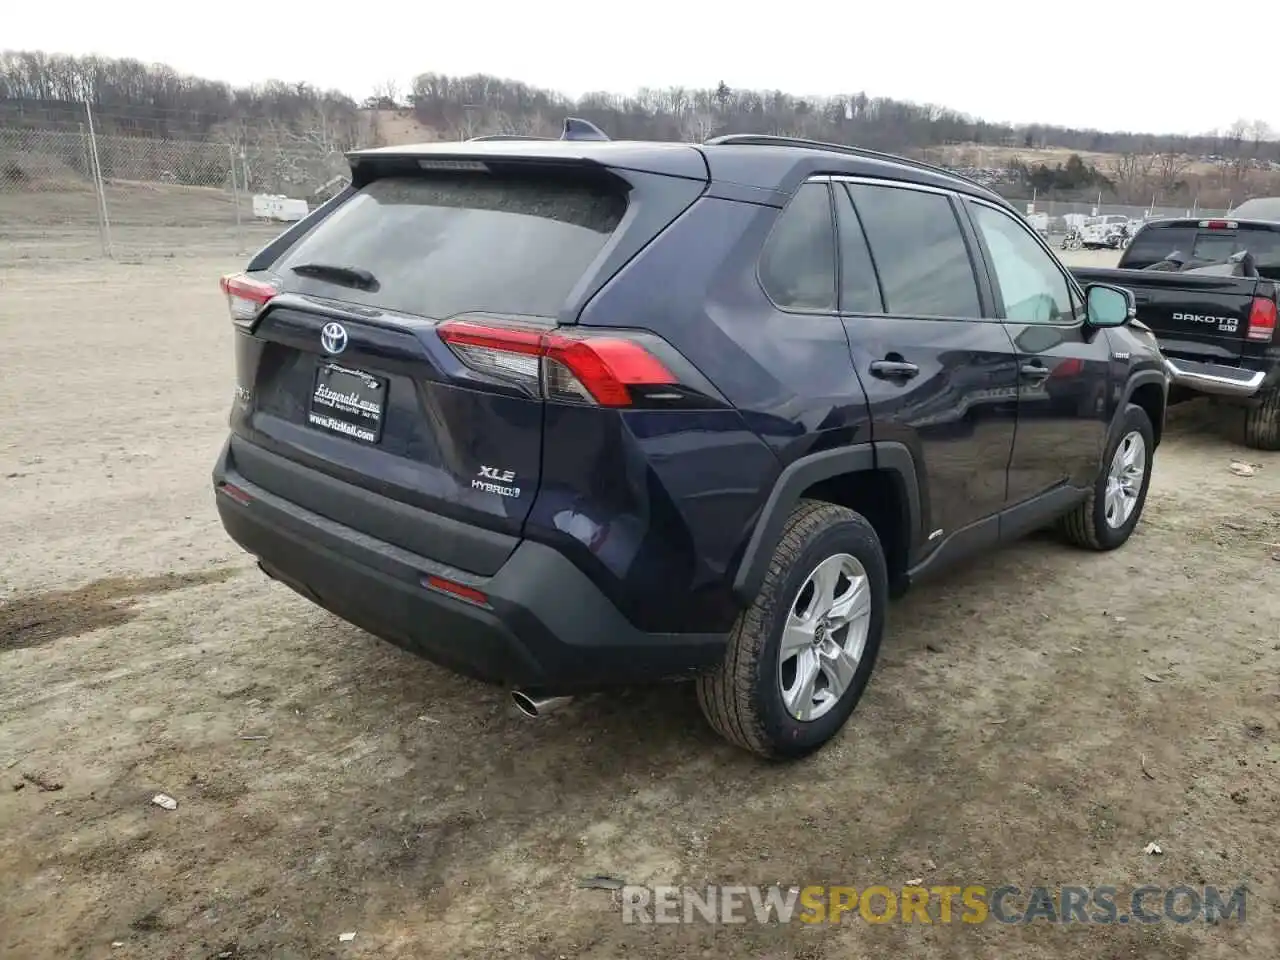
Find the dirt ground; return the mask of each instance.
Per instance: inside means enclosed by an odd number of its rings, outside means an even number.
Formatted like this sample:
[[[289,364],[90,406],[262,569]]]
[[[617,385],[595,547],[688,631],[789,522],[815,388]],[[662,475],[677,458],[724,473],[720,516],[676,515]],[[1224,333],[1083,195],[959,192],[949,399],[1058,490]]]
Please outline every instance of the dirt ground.
[[[582,700],[538,724],[514,718],[502,693],[461,680],[340,622],[263,577],[220,530],[208,483],[232,395],[231,334],[215,278],[240,264],[233,252],[201,257],[198,237],[176,257],[130,265],[0,250],[0,411],[0,544],[0,956],[68,958],[681,958],[1204,958],[1280,956],[1280,457],[1244,450],[1235,418],[1199,402],[1174,409],[1142,524],[1125,550],[1093,556],[1039,535],[914,592],[894,606],[880,667],[854,719],[829,749],[798,765],[765,765],[710,734],[687,687],[662,687]],[[655,884],[970,884],[1249,885],[1247,923],[1075,926],[867,925],[624,926],[614,893],[577,886],[595,873]],[[53,223],[23,249],[62,242]],[[160,791],[179,801],[171,812],[149,802]],[[1257,465],[1251,477],[1231,472],[1233,458]]]

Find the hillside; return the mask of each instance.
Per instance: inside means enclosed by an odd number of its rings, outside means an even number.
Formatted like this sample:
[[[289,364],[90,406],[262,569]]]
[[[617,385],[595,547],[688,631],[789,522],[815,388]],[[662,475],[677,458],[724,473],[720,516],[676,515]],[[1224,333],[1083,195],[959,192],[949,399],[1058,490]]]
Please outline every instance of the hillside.
[[[488,133],[555,136],[565,115],[583,116],[618,138],[698,141],[726,132],[753,132],[804,137],[917,156],[961,169],[1012,194],[1049,194],[1066,200],[1103,197],[1117,202],[1220,205],[1258,192],[1280,194],[1280,148],[1264,124],[1238,121],[1227,130],[1194,137],[995,123],[941,107],[855,93],[813,97],[729,87],[643,89],[631,95],[594,93],[575,99],[513,80],[483,75],[457,77],[423,72],[405,95],[389,87],[358,103],[345,93],[274,81],[246,88],[179,74],[165,66],[94,57],[79,58],[34,52],[0,53],[0,128],[76,131],[86,118],[84,100],[88,99],[101,135],[230,144],[253,173],[255,187],[290,190],[318,187],[343,171],[342,153],[358,145],[466,138]]]

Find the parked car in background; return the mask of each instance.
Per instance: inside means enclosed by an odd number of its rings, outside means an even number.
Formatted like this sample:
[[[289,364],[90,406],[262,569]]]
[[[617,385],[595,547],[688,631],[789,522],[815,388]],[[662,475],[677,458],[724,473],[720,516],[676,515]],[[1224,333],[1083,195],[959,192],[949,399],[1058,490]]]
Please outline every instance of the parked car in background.
[[[1130,219],[1124,215],[1104,215],[1088,220],[1081,232],[1081,244],[1086,249],[1121,249],[1130,237]]]
[[[1103,282],[1126,286],[1135,296],[1139,319],[1154,331],[1174,373],[1174,399],[1204,393],[1245,409],[1245,441],[1251,448],[1280,450],[1280,341],[1276,333],[1280,280],[1280,221],[1233,218],[1227,219],[1170,218],[1146,223],[1121,256],[1117,269],[1078,268],[1073,271],[1082,283]]]
[[[222,525],[275,578],[354,624],[449,667],[510,688],[523,711],[539,715],[575,693],[658,679],[694,678],[705,717],[728,740],[769,757],[795,757],[819,748],[845,724],[869,680],[883,636],[889,593],[1047,524],[1084,549],[1111,550],[1127,542],[1140,518],[1164,421],[1168,374],[1154,339],[1133,320],[1132,295],[1111,284],[1079,284],[1017,212],[993,191],[934,166],[855,148],[745,134],[694,144],[608,141],[592,126],[567,120],[562,140],[506,139],[384,148],[353,153],[351,186],[254,256],[245,272],[222,279],[234,330],[236,382],[228,439],[213,473]]]

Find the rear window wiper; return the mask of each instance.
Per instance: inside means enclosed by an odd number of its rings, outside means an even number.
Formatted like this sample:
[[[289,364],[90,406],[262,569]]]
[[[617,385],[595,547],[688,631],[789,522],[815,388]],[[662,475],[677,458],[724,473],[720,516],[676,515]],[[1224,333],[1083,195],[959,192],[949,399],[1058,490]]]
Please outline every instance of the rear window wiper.
[[[303,263],[291,267],[291,271],[299,275],[328,281],[372,292],[378,290],[379,284],[374,274],[364,268],[324,263]]]

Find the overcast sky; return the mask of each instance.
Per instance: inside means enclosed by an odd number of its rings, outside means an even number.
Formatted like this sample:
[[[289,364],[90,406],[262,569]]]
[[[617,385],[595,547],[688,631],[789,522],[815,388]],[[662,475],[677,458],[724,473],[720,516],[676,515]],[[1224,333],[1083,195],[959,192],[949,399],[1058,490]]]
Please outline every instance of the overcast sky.
[[[592,89],[628,93],[642,86],[713,86],[722,79],[732,87],[780,89],[801,95],[859,92],[944,105],[995,121],[1043,122],[1108,130],[1196,133],[1227,127],[1238,118],[1261,119],[1280,132],[1280,108],[1273,57],[1241,54],[1240,31],[1224,33],[1224,21],[1167,13],[1179,7],[1170,0],[1073,0],[1065,4],[1007,0],[930,0],[820,4],[646,0],[622,4],[568,0],[538,3],[497,0],[482,4],[390,1],[328,5],[310,0],[272,0],[263,4],[182,4],[167,0],[61,0],[55,3],[9,1],[0,30],[0,43],[9,48],[127,57],[169,64],[180,71],[241,84],[276,78],[338,88],[360,99],[382,80],[397,79],[403,93],[418,72],[491,73],[576,95]],[[1215,50],[1230,58],[1230,69],[1219,71],[1206,66]],[[1169,64],[1180,62],[1188,79],[1202,70],[1203,82],[1179,81]]]

